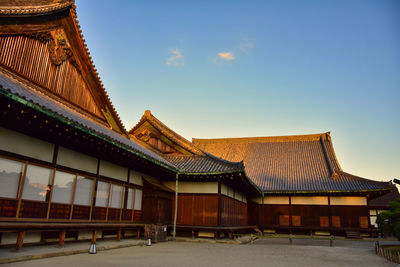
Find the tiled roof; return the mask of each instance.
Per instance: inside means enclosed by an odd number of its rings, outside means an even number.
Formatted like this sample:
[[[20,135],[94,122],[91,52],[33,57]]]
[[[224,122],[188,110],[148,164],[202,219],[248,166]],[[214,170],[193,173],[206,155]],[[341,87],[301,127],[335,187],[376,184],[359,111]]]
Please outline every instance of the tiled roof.
[[[240,162],[231,162],[216,158],[213,156],[205,154],[207,155],[163,155],[164,158],[179,169],[182,172],[189,174],[213,174],[222,173],[239,172],[244,170],[244,165]]]
[[[343,172],[336,158],[329,133],[295,136],[266,137],[244,138],[210,139],[193,139],[193,143],[198,147],[203,150],[218,157],[231,161],[239,161],[243,160],[246,172],[249,177],[259,188],[265,192],[277,193],[282,192],[306,192],[361,191],[391,189],[392,185],[388,182],[379,182],[362,178]]]
[[[382,207],[389,208],[390,206],[390,202],[397,200],[400,198],[400,195],[397,189],[390,192],[379,197],[373,199],[368,202],[369,206]]]
[[[20,0],[16,1],[0,1],[0,15],[16,16],[31,15],[42,15],[60,11],[70,7],[74,4],[74,0]]]
[[[144,114],[141,118],[139,122],[128,132],[131,134],[133,134],[135,130],[139,128],[143,123],[147,121],[148,122],[165,136],[173,142],[182,147],[188,151],[196,155],[204,155],[203,151],[202,151],[196,147],[189,141],[172,130],[154,116],[152,114],[150,110],[146,110]]]
[[[129,139],[129,138],[112,130],[103,124],[67,105],[37,90],[27,82],[20,78],[14,77],[11,75],[0,69],[0,91],[7,91],[43,108],[66,119],[70,123],[75,123],[100,135],[110,140],[115,141],[137,152],[138,155],[147,158],[175,170],[176,168],[163,158],[157,154],[147,149],[142,145]]]

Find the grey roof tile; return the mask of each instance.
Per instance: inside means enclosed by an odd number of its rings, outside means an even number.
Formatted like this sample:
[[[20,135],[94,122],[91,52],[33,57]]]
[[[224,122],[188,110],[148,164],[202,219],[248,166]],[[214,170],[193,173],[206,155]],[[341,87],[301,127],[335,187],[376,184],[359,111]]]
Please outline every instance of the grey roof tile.
[[[358,191],[379,190],[392,188],[391,183],[374,181],[355,176],[342,171],[335,155],[329,133],[298,136],[266,137],[244,138],[210,139],[193,139],[193,143],[202,150],[221,158],[232,161],[239,161],[243,160],[245,166],[245,170],[250,179],[262,190],[266,192],[307,192]]]

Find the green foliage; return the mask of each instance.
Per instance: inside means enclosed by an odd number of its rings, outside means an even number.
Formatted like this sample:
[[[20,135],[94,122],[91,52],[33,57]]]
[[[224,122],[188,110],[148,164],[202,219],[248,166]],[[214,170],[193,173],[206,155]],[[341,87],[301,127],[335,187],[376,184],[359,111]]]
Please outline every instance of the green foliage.
[[[384,212],[380,213],[377,217],[377,222],[379,229],[384,235],[388,236],[393,235],[399,240],[400,240],[400,199],[397,200],[390,203],[390,209]]]

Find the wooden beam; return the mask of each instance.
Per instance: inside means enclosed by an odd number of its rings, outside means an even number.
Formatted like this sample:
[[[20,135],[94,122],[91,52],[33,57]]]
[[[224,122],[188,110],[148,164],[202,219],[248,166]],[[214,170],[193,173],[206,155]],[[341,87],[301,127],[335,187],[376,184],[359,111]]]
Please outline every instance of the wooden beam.
[[[218,181],[218,214],[217,212],[218,220],[218,226],[221,226],[221,220],[222,208],[221,204],[222,206],[221,193],[221,181]]]
[[[64,245],[65,238],[66,234],[66,231],[61,231],[59,234],[59,245],[60,247]]]
[[[16,250],[20,250],[22,248],[23,244],[23,242],[25,231],[22,231],[18,232],[18,234],[16,244]]]
[[[140,236],[141,230],[139,226],[137,229],[137,236],[136,234],[137,239],[140,239]]]
[[[122,230],[120,227],[117,232],[117,240],[120,241],[122,236]]]
[[[97,230],[93,230],[92,235],[91,243],[92,241],[92,243],[96,243],[97,236],[98,230],[96,229]]]
[[[19,218],[20,209],[21,207],[22,197],[24,186],[25,181],[26,177],[26,173],[28,164],[27,160],[25,163],[23,174],[21,186],[19,195],[18,200],[16,216],[16,218]]]

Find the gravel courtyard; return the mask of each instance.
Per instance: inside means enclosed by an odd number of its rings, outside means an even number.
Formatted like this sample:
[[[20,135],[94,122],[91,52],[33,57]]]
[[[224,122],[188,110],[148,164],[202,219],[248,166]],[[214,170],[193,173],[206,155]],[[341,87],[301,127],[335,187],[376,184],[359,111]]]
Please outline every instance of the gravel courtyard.
[[[15,263],[8,265],[17,266],[55,266],[59,267],[68,266],[92,266],[96,267],[107,266],[188,266],[192,267],[199,266],[279,266],[364,266],[395,266],[397,265],[375,255],[373,251],[373,242],[365,241],[339,240],[334,241],[333,247],[329,247],[329,240],[295,239],[290,246],[288,239],[276,238],[262,238],[251,244],[240,245],[230,244],[208,243],[178,242],[157,243],[150,247],[144,246],[138,246],[105,251],[101,251],[95,255],[81,254]]]

